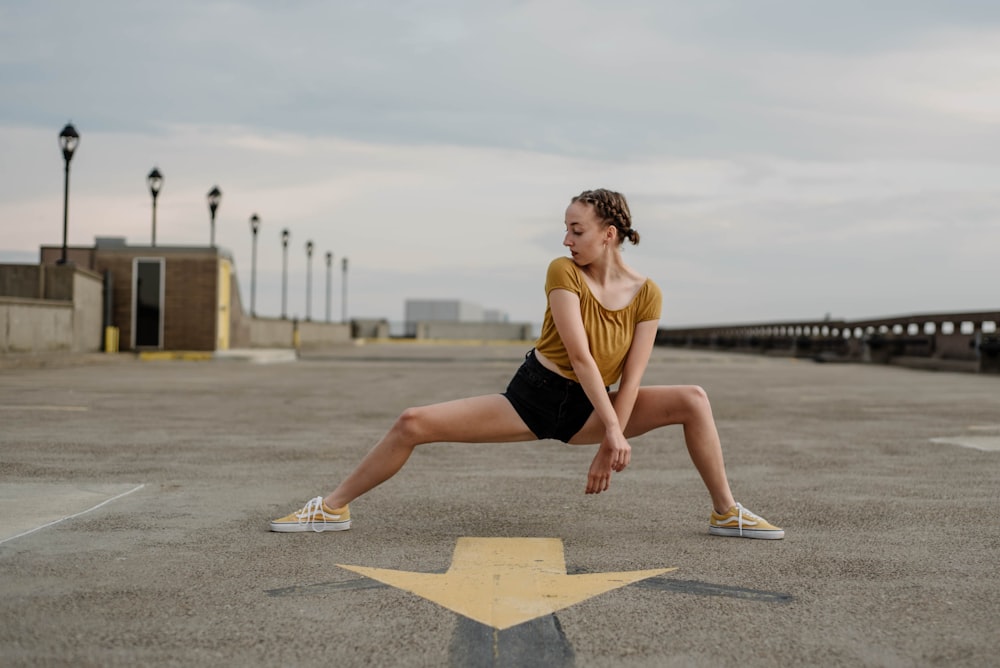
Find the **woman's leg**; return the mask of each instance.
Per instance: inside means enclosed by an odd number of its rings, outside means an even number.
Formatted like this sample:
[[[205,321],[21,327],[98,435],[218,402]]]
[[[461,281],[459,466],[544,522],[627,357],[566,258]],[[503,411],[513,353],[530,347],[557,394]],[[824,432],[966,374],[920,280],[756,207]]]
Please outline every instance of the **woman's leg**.
[[[359,464],[323,501],[331,508],[340,508],[393,476],[401,469],[417,445],[435,442],[492,443],[534,440],[535,436],[527,427],[504,396],[496,394],[469,398],[421,407],[408,408],[401,414],[388,432],[375,445]]]
[[[726,512],[736,504],[731,492],[726,474],[720,440],[707,393],[699,386],[651,386],[640,388],[630,420],[624,431],[627,439],[660,427],[678,424],[683,425],[685,440],[689,454],[709,493],[715,510],[720,513]],[[603,435],[603,428],[593,414],[581,431],[570,442],[576,444],[600,442]]]

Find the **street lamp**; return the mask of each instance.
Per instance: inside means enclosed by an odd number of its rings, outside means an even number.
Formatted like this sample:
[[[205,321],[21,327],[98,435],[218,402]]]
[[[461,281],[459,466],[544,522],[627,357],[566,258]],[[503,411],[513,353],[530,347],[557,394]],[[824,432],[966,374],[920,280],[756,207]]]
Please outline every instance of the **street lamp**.
[[[147,177],[147,181],[152,197],[152,246],[156,247],[156,212],[157,198],[163,182],[163,178],[157,167],[154,167]]]
[[[222,193],[216,185],[208,192],[207,197],[211,220],[211,247],[215,248],[215,224],[216,212],[221,199]]]
[[[311,263],[314,246],[313,242],[311,240],[306,242],[307,266],[306,307],[305,312],[305,317],[306,321],[311,321],[311,275],[312,277]]]
[[[256,266],[257,254],[257,240],[260,223],[259,217],[255,212],[250,219],[250,224],[252,235],[252,254],[251,277],[251,316],[256,318],[255,303]]]
[[[79,141],[79,135],[71,123],[67,123],[59,135],[59,140],[62,150],[65,163],[64,196],[63,238],[61,258],[58,264],[67,264],[68,206],[69,181],[70,163],[71,159]]]
[[[327,270],[326,273],[326,302],[325,319],[328,324],[330,322],[331,300],[331,269],[333,257],[333,253],[328,251],[325,255],[326,265]]]
[[[342,323],[347,324],[347,282],[348,262],[348,258],[344,257],[342,260]]]
[[[283,249],[282,289],[282,298],[281,319],[287,319],[286,309],[287,297],[287,251],[290,234],[289,230],[286,228],[282,230],[281,238]]]

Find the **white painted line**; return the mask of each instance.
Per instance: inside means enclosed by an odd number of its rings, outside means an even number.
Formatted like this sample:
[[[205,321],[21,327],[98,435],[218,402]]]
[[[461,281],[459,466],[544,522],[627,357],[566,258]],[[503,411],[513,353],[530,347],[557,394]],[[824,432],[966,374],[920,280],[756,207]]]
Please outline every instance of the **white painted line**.
[[[89,410],[89,408],[84,406],[67,406],[45,405],[0,405],[0,410],[26,410],[49,411],[58,411],[81,412]]]
[[[982,436],[975,435],[971,436],[960,436],[933,438],[930,439],[931,442],[939,444],[953,445],[977,450],[993,452],[1000,452],[1000,436]]]
[[[99,508],[114,501],[144,488],[145,484],[141,484],[134,488],[119,494],[83,511],[52,521],[10,537],[0,540],[0,546],[2,544],[27,535],[70,519],[76,518]]]

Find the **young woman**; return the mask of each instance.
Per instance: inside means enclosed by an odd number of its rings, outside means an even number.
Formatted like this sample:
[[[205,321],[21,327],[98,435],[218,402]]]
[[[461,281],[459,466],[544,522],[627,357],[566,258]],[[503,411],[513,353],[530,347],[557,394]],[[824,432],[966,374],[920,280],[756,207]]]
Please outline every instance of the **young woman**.
[[[351,525],[349,503],[399,472],[417,445],[435,442],[510,442],[554,438],[570,444],[600,444],[588,471],[586,494],[596,494],[608,490],[613,472],[623,471],[630,463],[631,448],[627,439],[666,425],[682,424],[688,451],[708,490],[713,506],[708,530],[712,535],[772,539],[782,539],[785,532],[735,502],[726,477],[721,446],[708,397],[698,386],[639,386],[656,337],[661,308],[661,293],[656,284],[624,263],[620,247],[626,240],[637,245],[640,235],[631,227],[631,215],[624,195],[600,188],[573,197],[565,213],[566,234],[563,242],[572,256],[558,258],[549,265],[545,286],[548,302],[540,336],[503,394],[495,394],[406,409],[350,475],[327,496],[313,498],[302,509],[271,522],[270,530],[281,532],[348,530]],[[608,391],[618,381],[618,391]]]

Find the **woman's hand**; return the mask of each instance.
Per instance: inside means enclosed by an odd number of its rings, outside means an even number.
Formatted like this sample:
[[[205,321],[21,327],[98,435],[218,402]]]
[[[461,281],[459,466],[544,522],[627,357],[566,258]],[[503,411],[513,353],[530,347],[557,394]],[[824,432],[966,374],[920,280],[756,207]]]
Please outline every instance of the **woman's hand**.
[[[595,455],[589,470],[586,494],[600,493],[609,489],[612,471],[619,472],[625,469],[630,462],[631,447],[623,435],[619,432],[615,434],[606,435]]]

